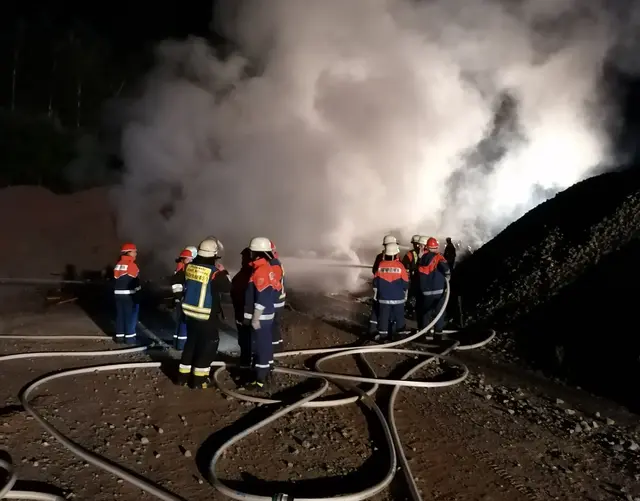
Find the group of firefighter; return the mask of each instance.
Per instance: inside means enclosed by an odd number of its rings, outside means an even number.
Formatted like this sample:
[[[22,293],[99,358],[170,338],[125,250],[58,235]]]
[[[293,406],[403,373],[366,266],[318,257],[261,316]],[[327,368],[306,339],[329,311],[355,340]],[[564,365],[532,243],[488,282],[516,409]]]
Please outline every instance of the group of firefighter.
[[[401,258],[397,239],[390,234],[383,238],[383,251],[377,255],[372,268],[373,277],[373,304],[370,319],[370,333],[380,341],[390,340],[394,335],[401,336],[406,333],[406,315],[413,309],[419,331],[426,328],[443,308],[447,284],[455,261],[456,250],[448,237],[444,255],[440,253],[440,244],[436,238],[416,234],[411,238],[412,249]],[[446,317],[442,314],[432,328],[434,337],[442,337]]]
[[[206,237],[198,247],[188,246],[180,253],[172,280],[172,290],[177,326],[174,336],[174,347],[182,352],[177,375],[177,384],[203,389],[210,385],[210,367],[217,355],[220,336],[222,304],[221,295],[229,292],[232,300],[240,350],[239,381],[248,390],[262,390],[272,373],[274,353],[282,348],[281,320],[286,298],[284,270],[273,242],[266,237],[254,237],[242,252],[242,266],[232,279],[220,262],[223,246],[216,237]],[[405,304],[414,304],[418,328],[423,329],[442,308],[446,283],[455,259],[455,249],[448,238],[444,258],[439,251],[437,239],[416,235],[412,239],[412,249],[401,259],[396,237],[389,235],[383,239],[383,251],[377,256],[372,269],[374,300],[371,316],[371,332],[380,341],[405,333]],[[137,247],[128,242],[121,247],[120,259],[114,268],[114,289],[116,308],[116,341],[129,344],[136,343],[140,290],[139,268],[136,263]],[[444,320],[443,316],[435,325],[435,335],[442,332]]]

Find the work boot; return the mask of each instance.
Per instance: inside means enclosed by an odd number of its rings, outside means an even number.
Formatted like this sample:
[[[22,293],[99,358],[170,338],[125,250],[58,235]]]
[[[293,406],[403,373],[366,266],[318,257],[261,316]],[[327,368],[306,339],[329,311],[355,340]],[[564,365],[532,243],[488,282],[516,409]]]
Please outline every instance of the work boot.
[[[259,382],[261,381],[254,380],[244,385],[243,389],[249,391],[264,391],[266,386],[264,382]]]
[[[375,335],[374,340],[375,341],[380,343],[384,343],[390,341],[390,337],[389,334],[381,334],[379,333]]]
[[[185,387],[189,385],[189,382],[190,374],[183,373],[179,373],[177,377],[176,378],[176,384],[179,386],[183,386]]]

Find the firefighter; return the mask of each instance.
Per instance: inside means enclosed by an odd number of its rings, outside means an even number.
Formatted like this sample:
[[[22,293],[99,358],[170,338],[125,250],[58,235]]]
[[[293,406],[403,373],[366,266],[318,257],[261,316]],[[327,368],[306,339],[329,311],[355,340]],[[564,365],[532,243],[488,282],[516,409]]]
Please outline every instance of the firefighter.
[[[177,265],[172,278],[172,290],[175,308],[176,331],[173,336],[174,340],[174,348],[179,351],[183,350],[187,338],[186,325],[181,306],[181,302],[183,297],[185,277],[185,266],[194,260],[197,255],[197,248],[193,246],[187,246],[180,254],[176,261]]]
[[[278,255],[275,244],[271,241],[271,250],[272,258],[269,263],[273,269],[277,286],[276,287],[276,296],[274,307],[274,319],[272,327],[272,337],[273,351],[275,353],[281,350],[283,341],[282,339],[281,324],[282,316],[284,309],[286,299],[285,282],[285,274],[284,269]]]
[[[240,349],[240,361],[239,366],[241,370],[247,371],[251,368],[252,364],[251,333],[251,326],[244,323],[245,299],[246,291],[253,272],[251,264],[251,251],[247,246],[241,253],[242,262],[241,268],[234,276],[231,283],[231,298],[233,306],[236,327],[238,334],[238,341]]]
[[[229,292],[231,285],[228,273],[221,264],[216,263],[220,256],[220,246],[216,238],[208,238],[201,242],[197,251],[197,257],[185,267],[185,277],[184,294],[181,307],[185,318],[187,330],[187,338],[179,365],[178,384],[185,385],[191,383],[191,388],[207,388],[210,384],[209,378],[211,362],[215,359],[219,343],[219,327],[220,323],[219,314],[221,306],[221,293]]]
[[[418,270],[420,283],[420,290],[421,294],[418,298],[417,316],[418,326],[420,330],[424,329],[440,311],[444,303],[445,296],[446,280],[450,278],[450,269],[445,259],[439,251],[439,242],[432,237],[427,240],[425,252],[420,261]],[[444,327],[444,313],[435,325],[435,334],[441,337]]]
[[[448,264],[451,271],[453,271],[456,258],[456,249],[452,242],[451,238],[447,236],[446,240],[446,244],[443,255]]]
[[[419,260],[422,255],[422,249],[424,244],[420,245],[421,235],[415,234],[411,239],[412,249],[406,253],[402,260],[402,262],[409,275],[410,282],[408,296],[406,306],[407,313],[415,312],[415,308],[417,292],[419,292],[418,267]]]
[[[384,257],[374,277],[373,284],[374,298],[378,304],[378,334],[375,339],[383,341],[393,337],[393,332],[398,333],[405,330],[405,321],[404,306],[407,298],[409,283],[409,276],[406,269],[399,258],[400,249],[396,243],[385,244]]]
[[[384,257],[384,246],[390,243],[394,243],[397,244],[397,238],[391,235],[386,235],[383,239],[383,244],[382,242],[383,249],[375,258],[374,263],[372,267],[372,274],[375,276],[378,270],[380,264]],[[377,303],[374,298],[372,305],[372,308],[369,323],[369,333],[372,335],[376,333],[377,329],[377,311],[378,307]]]
[[[254,237],[250,243],[252,273],[246,290],[244,316],[244,324],[250,326],[253,358],[254,380],[245,387],[249,389],[262,390],[271,372],[273,357],[272,335],[271,331],[274,317],[274,307],[276,300],[276,294],[277,284],[275,274],[269,262],[272,258],[271,251],[271,243],[269,239],[262,237]]]
[[[136,344],[136,329],[139,311],[139,292],[141,288],[139,277],[139,269],[135,261],[137,254],[137,247],[132,243],[126,243],[121,247],[120,258],[113,271],[114,275],[114,293],[116,308],[116,342],[121,343]]]

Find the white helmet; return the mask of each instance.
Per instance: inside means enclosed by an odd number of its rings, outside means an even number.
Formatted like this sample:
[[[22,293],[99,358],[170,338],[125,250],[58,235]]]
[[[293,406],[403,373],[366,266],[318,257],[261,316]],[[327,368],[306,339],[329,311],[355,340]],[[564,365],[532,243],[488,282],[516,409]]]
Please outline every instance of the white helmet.
[[[196,258],[198,254],[197,247],[193,246],[188,246],[184,249],[187,250],[191,252],[192,258]]]
[[[209,237],[202,241],[199,245],[197,252],[199,256],[211,258],[216,257],[220,257],[220,249],[219,240],[214,237]]]
[[[383,245],[385,245],[391,243],[397,244],[397,238],[391,235],[386,235],[383,240]]]
[[[224,247],[222,243],[217,237],[210,235],[205,238],[205,240],[213,240],[217,243],[218,249],[218,257],[222,257],[222,256],[224,252]]]
[[[400,253],[400,249],[397,243],[389,243],[385,245],[384,254],[387,256],[394,256]]]
[[[421,238],[422,238],[421,235],[417,234],[411,237],[411,243],[414,244],[419,243]]]
[[[268,238],[262,237],[255,237],[250,240],[249,248],[251,251],[258,252],[271,252],[272,249],[271,242]]]
[[[424,246],[426,246],[429,237],[427,236],[421,235],[423,236],[420,236],[418,241],[419,245]]]

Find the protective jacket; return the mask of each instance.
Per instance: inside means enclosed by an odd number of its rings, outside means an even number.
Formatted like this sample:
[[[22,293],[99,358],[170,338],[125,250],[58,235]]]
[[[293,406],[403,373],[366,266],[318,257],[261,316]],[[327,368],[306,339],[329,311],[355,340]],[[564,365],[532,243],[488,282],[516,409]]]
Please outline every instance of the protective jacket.
[[[181,299],[183,295],[185,280],[185,265],[182,261],[178,261],[177,265],[171,280],[171,287],[174,298],[177,300]]]
[[[383,260],[384,258],[384,252],[380,252],[375,258],[374,263],[372,267],[372,272],[374,276],[377,272],[380,264]]]
[[[274,319],[276,292],[276,279],[274,271],[268,261],[264,258],[259,258],[251,263],[252,272],[245,292],[244,319],[248,320],[252,320],[254,310],[260,310],[261,314],[259,318],[262,321],[269,321]]]
[[[408,274],[404,266],[399,259],[392,260],[382,260],[373,280],[374,298],[381,304],[388,304],[392,305],[405,303],[406,299],[409,282]]]
[[[134,260],[134,258],[128,255],[123,255],[114,268],[114,294],[117,296],[131,296],[141,289],[139,278],[139,269]]]
[[[275,278],[275,294],[276,292],[275,302],[274,306],[276,309],[284,307],[286,298],[285,283],[285,274],[284,269],[278,257],[275,257],[269,261],[269,263],[273,270]]]
[[[418,270],[420,279],[420,290],[424,296],[436,296],[444,293],[446,285],[446,280],[450,275],[450,270],[448,265],[441,253],[428,252],[423,255],[420,261]]]
[[[182,302],[182,310],[185,316],[199,320],[205,321],[218,314],[221,309],[221,300],[220,293],[229,292],[231,284],[228,273],[221,264],[216,264],[214,259],[198,257],[185,267],[185,275],[184,296]]]
[[[419,257],[418,252],[414,249],[413,249],[406,253],[402,260],[402,263],[411,277],[417,272],[418,268],[419,261]]]

